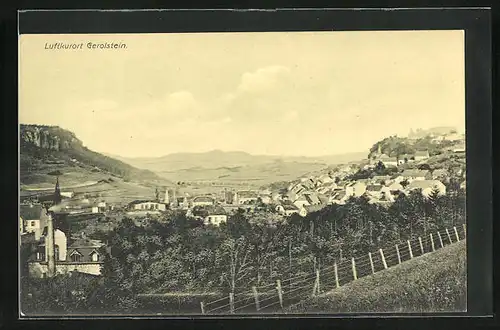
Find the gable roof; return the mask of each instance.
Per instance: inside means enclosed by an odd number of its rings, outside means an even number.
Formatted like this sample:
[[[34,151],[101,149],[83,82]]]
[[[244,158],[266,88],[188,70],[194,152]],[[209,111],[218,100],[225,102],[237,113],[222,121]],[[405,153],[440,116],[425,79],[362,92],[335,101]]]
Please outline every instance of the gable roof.
[[[379,185],[368,185],[366,189],[368,191],[379,191],[385,186]]]
[[[46,213],[41,204],[21,204],[20,207],[20,217],[24,220],[38,220],[42,218],[47,214],[44,213]]]
[[[283,209],[286,210],[298,210],[298,207],[292,204],[282,204]]]
[[[346,192],[345,191],[341,191],[336,193],[332,196],[334,200],[340,200],[346,196]]]
[[[425,177],[430,172],[427,170],[422,170],[414,169],[412,170],[407,170],[403,171],[400,175],[404,177]]]
[[[443,183],[438,180],[417,180],[419,181],[414,181],[409,184],[407,188],[408,190],[415,189],[421,189],[432,188],[436,187],[443,186]]]
[[[99,248],[104,245],[101,241],[88,239],[89,238],[82,238],[75,240],[69,247],[70,249],[83,248]]]
[[[404,188],[400,183],[394,182],[392,184],[387,187],[392,191],[399,190],[403,190]]]
[[[316,194],[304,194],[304,196],[309,203],[312,204],[317,204],[322,203]]]
[[[194,198],[193,201],[193,202],[197,203],[196,202],[200,203],[201,202],[208,202],[213,203],[214,201],[212,197],[208,196],[198,196]]]

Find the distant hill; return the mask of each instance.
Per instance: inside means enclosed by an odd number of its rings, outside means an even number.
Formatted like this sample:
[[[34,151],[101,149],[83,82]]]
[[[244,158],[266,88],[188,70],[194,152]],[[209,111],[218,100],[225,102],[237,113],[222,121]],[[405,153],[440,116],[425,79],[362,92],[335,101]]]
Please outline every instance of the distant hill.
[[[30,125],[20,124],[20,176],[21,184],[35,185],[40,184],[53,184],[55,176],[64,175],[65,185],[78,184],[83,182],[96,181],[112,176],[135,181],[166,181],[151,171],[137,168],[118,160],[87,149],[74,133],[56,126]]]
[[[157,173],[161,176],[170,180],[186,181],[209,180],[226,182],[237,181],[247,181],[265,184],[276,181],[292,180],[304,174],[321,169],[333,164],[337,164],[360,160],[366,157],[366,153],[354,153],[321,157],[305,157],[262,155],[252,155],[246,152],[234,151],[228,152],[217,150],[201,153],[177,153],[155,158],[127,158],[116,156],[112,156],[138,168],[146,169]]]

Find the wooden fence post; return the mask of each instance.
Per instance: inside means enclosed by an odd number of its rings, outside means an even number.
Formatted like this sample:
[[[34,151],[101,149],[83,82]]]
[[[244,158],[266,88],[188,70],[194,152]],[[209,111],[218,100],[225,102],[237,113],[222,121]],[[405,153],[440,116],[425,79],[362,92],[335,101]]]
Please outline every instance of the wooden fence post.
[[[441,247],[442,249],[444,247],[442,239],[440,232],[438,232],[438,235]]]
[[[320,273],[319,268],[317,271],[316,269],[316,273],[317,289],[317,294],[320,294],[321,290],[320,289]]]
[[[425,252],[424,251],[424,249],[421,237],[418,238],[421,250],[422,256]]]
[[[388,268],[385,258],[384,254],[382,249],[379,249],[379,250],[383,264],[385,270],[386,269]]]
[[[352,266],[353,276],[354,280],[357,280],[357,275],[355,263],[355,259],[353,256],[352,261]]]
[[[435,247],[433,237],[431,232],[430,235],[431,247],[433,252],[435,251]]]
[[[339,288],[338,271],[337,265],[335,262],[334,264],[334,268],[335,280],[336,288]]]
[[[450,244],[453,243],[451,237],[451,236],[449,232],[448,228],[446,228],[446,233],[448,237]]]
[[[464,240],[466,237],[466,225],[464,222],[463,226],[464,234]]]
[[[254,297],[256,308],[257,311],[259,311],[260,307],[258,293],[257,289],[254,285],[252,288],[252,289]]]
[[[316,295],[318,283],[317,278],[315,278],[314,281],[312,292],[312,296],[314,297]]]
[[[397,244],[396,245],[396,249],[398,261],[399,264],[401,264],[401,260],[399,248]]]
[[[234,293],[229,293],[229,297],[230,311],[231,314],[234,314]]]
[[[281,284],[280,280],[278,278],[277,283],[277,288],[279,300],[281,308],[283,308],[283,300]]]
[[[203,314],[205,314],[204,303],[202,302],[200,302],[201,312]]]
[[[368,253],[371,267],[372,273],[373,275],[375,272],[373,261],[371,252]]]
[[[461,241],[460,240],[458,232],[455,226],[454,229],[454,230],[457,242]]]
[[[408,240],[407,239],[407,243],[409,251],[410,259],[414,258],[413,257],[413,254],[410,241]]]

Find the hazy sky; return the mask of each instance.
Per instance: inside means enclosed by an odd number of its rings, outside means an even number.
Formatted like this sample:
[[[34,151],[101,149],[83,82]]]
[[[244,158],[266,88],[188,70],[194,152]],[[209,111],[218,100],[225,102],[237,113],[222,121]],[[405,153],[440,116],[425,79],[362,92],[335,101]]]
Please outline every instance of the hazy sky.
[[[215,149],[244,151],[255,154],[272,154],[312,156],[350,152],[365,151],[379,139],[393,134],[406,135],[410,129],[452,125],[463,132],[465,125],[464,46],[464,31],[403,32],[344,32],[169,34],[129,35],[23,35],[20,39],[20,123],[56,125],[72,131],[92,150],[124,156],[159,156],[176,152],[201,152]],[[127,49],[91,50],[85,47],[90,42],[124,42]],[[83,50],[45,50],[45,43],[83,43]]]

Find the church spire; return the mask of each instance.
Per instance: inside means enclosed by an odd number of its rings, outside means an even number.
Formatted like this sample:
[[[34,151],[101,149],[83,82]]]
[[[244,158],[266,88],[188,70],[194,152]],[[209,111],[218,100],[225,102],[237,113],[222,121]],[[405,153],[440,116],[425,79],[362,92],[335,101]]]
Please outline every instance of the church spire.
[[[54,194],[54,200],[53,198],[54,205],[56,205],[60,203],[62,198],[61,197],[61,193],[60,191],[59,180],[57,176],[56,182]]]

